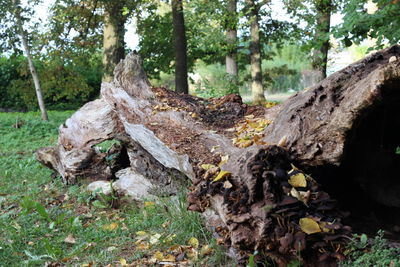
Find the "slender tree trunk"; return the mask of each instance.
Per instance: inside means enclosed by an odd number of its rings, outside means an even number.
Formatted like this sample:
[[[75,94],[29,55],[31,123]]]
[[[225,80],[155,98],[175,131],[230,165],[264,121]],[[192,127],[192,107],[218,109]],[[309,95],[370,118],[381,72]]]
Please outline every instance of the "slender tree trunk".
[[[125,48],[124,36],[125,32],[124,27],[126,21],[126,17],[122,13],[122,9],[125,2],[123,1],[116,1],[114,2],[106,3],[104,17],[103,42],[103,75],[102,82],[111,82],[113,79],[113,72],[115,67],[119,62],[125,55],[124,46]]]
[[[228,47],[228,52],[226,56],[226,72],[231,75],[238,76],[238,70],[236,61],[237,47],[237,10],[236,12],[237,6],[237,0],[227,0],[227,8],[228,14],[226,32],[226,39]]]
[[[35,66],[34,66],[27,39],[26,32],[24,31],[20,12],[20,4],[18,0],[14,0],[13,3],[14,3],[16,23],[18,28],[18,30],[21,36],[23,48],[27,57],[31,74],[33,79],[37,98],[39,106],[41,112],[41,116],[44,121],[48,121],[48,117],[44,102],[39,80]]]
[[[173,26],[174,34],[175,56],[175,88],[176,92],[188,94],[188,89],[187,58],[187,43],[185,31],[183,8],[182,0],[172,0],[172,6]]]
[[[332,6],[332,0],[316,0],[315,5],[317,13],[317,22],[315,39],[317,42],[317,48],[313,52],[313,69],[317,71],[318,75],[317,82],[318,82],[326,78],[327,74],[326,73],[327,69],[328,53],[330,46],[329,39],[330,25],[330,21]]]
[[[264,94],[264,91],[262,83],[261,53],[260,36],[259,24],[258,19],[259,21],[258,7],[254,0],[246,0],[247,5],[249,10],[250,34],[251,38],[250,45],[251,69],[251,75],[252,79],[251,88],[253,100],[253,104],[261,104],[266,101]]]

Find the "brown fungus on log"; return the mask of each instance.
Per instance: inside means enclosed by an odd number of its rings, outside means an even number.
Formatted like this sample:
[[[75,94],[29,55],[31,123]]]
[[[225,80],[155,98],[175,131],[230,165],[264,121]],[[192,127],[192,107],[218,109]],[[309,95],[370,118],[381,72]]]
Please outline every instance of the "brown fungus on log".
[[[336,207],[335,203],[328,194],[320,190],[319,186],[313,179],[294,167],[287,151],[279,146],[269,146],[262,149],[248,162],[247,167],[252,175],[241,183],[235,183],[231,178],[230,183],[232,187],[224,188],[224,183],[220,181],[216,182],[205,180],[196,186],[197,190],[190,193],[188,198],[189,204],[197,210],[203,211],[209,207],[209,203],[216,199],[223,197],[223,208],[218,211],[224,222],[224,243],[236,249],[239,264],[245,265],[249,255],[258,250],[257,259],[261,261],[267,258],[272,258],[283,266],[293,260],[300,259],[305,263],[328,264],[344,258],[343,252],[350,236],[351,228],[340,223],[344,215]],[[306,233],[308,225],[302,226],[300,222],[308,219],[317,228],[312,232]],[[291,177],[301,177],[305,182],[304,186],[294,187]]]

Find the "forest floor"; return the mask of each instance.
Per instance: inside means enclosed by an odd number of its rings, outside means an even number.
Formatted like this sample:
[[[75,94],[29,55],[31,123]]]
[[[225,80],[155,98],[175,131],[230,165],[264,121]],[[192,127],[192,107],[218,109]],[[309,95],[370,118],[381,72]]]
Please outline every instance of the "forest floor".
[[[191,266],[233,266],[223,250],[209,232],[204,229],[202,219],[198,213],[188,211],[185,202],[186,193],[182,191],[178,196],[153,202],[147,201],[142,205],[132,203],[115,208],[111,207],[109,200],[98,200],[94,195],[87,192],[85,183],[69,186],[62,185],[60,177],[54,177],[49,169],[42,166],[36,161],[34,154],[36,149],[56,144],[59,126],[73,111],[49,112],[50,122],[42,122],[38,113],[0,113],[0,266],[45,266],[79,265],[84,266],[123,266],[134,263],[138,266],[148,266],[157,261],[172,262],[178,260]]]
[[[222,247],[217,245],[218,241],[205,229],[199,213],[188,211],[185,190],[173,197],[140,203],[118,204],[117,198],[98,199],[95,194],[88,192],[84,181],[72,186],[62,184],[60,177],[56,177],[49,169],[44,167],[35,159],[34,152],[39,148],[56,144],[59,127],[74,111],[50,111],[50,122],[41,121],[39,113],[0,113],[0,266],[161,266],[160,262],[165,266],[236,266]],[[357,235],[350,243],[348,261],[340,266],[400,266],[400,248],[388,248],[381,236],[376,237],[374,241],[364,235]],[[373,244],[371,248],[367,248],[368,244]],[[256,266],[253,262],[247,266]]]

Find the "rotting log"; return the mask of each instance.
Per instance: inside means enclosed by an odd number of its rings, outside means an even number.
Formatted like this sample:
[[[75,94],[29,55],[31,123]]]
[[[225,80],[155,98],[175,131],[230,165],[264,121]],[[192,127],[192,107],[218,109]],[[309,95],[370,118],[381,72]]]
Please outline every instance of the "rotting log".
[[[393,46],[365,58],[332,75],[317,85],[295,95],[280,105],[270,108],[246,106],[236,94],[214,99],[202,99],[194,96],[177,94],[163,88],[151,88],[141,65],[140,58],[135,54],[130,54],[116,66],[113,83],[102,83],[101,98],[85,105],[61,126],[57,147],[40,149],[37,153],[38,161],[58,172],[66,183],[76,183],[78,178],[101,179],[113,179],[116,172],[123,168],[129,168],[131,172],[139,174],[154,185],[154,192],[159,190],[164,194],[172,194],[191,180],[190,192],[188,196],[189,209],[201,212],[207,217],[207,224],[231,250],[240,264],[244,264],[250,254],[257,250],[259,257],[270,257],[282,266],[300,256],[306,264],[327,266],[343,258],[343,245],[347,242],[351,229],[340,222],[343,216],[327,193],[323,192],[315,180],[303,172],[312,173],[318,181],[326,176],[340,175],[348,179],[355,179],[363,190],[380,203],[400,207],[399,157],[396,153],[400,128],[399,114],[400,86],[400,46]],[[120,140],[122,145],[102,154],[92,146],[110,139]],[[115,155],[125,163],[111,165],[107,159]]]

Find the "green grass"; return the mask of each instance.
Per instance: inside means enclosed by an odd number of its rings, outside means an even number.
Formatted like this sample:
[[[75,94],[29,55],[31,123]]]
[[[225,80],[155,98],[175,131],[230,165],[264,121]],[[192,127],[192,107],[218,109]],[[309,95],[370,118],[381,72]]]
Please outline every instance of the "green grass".
[[[390,247],[388,246],[388,242],[383,238],[384,232],[380,230],[371,242],[373,244],[369,246],[367,237],[365,234],[361,235],[355,235],[350,243],[348,247],[348,253],[346,261],[342,262],[340,265],[341,267],[364,266],[374,266],[378,267],[393,266],[400,266],[400,248]]]
[[[206,256],[200,256],[197,261],[193,261],[193,265],[200,266],[207,264],[211,266],[230,266],[223,251],[218,247],[208,231],[203,229],[201,216],[197,213],[187,211],[184,191],[176,197],[161,199],[152,205],[140,208],[133,203],[122,206],[118,209],[113,209],[93,198],[85,189],[84,183],[68,187],[62,184],[59,178],[51,179],[51,171],[35,161],[34,152],[38,148],[55,144],[57,140],[58,127],[73,111],[57,112],[49,112],[50,122],[42,122],[38,113],[0,113],[0,261],[0,266],[42,266],[46,263],[60,263],[68,265],[92,264],[96,266],[115,265],[122,258],[128,262],[150,256],[157,250],[167,252],[172,245],[187,245],[190,238],[195,237],[200,241],[200,247],[207,244],[213,248],[213,254]],[[137,231],[145,231],[149,236],[160,234],[159,241],[147,250],[136,249]],[[63,242],[68,235],[72,235],[76,242],[72,244]],[[112,230],[109,225],[115,225]],[[20,127],[16,128],[17,123]]]

